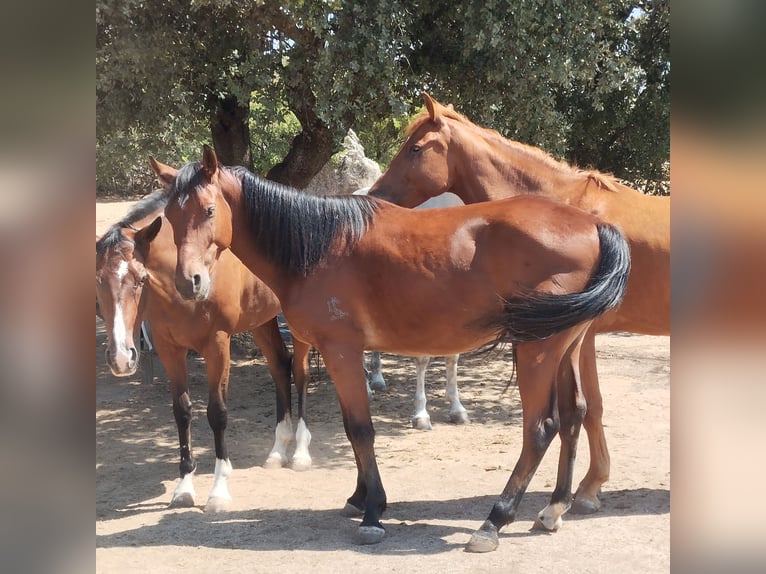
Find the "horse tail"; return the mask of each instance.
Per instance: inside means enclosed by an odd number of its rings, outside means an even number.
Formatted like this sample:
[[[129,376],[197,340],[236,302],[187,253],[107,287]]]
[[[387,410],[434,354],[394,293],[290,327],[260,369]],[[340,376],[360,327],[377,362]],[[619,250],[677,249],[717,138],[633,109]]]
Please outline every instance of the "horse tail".
[[[491,347],[503,343],[525,342],[544,339],[584,321],[592,319],[619,304],[625,292],[630,265],[629,247],[621,232],[611,224],[601,223],[597,225],[600,247],[599,260],[595,271],[582,291],[568,294],[554,294],[531,291],[505,301],[502,316],[493,321],[498,337]]]

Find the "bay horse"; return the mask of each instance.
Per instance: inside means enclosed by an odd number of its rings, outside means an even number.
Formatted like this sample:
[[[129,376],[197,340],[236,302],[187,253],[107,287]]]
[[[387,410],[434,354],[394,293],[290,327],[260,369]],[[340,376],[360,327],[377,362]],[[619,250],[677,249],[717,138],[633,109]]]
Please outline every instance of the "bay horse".
[[[358,471],[356,487],[343,512],[363,515],[356,540],[364,545],[380,542],[386,534],[380,520],[386,508],[386,497],[376,461],[373,429],[362,364],[363,351],[373,349],[405,355],[448,355],[504,341],[513,342],[523,422],[522,452],[507,484],[483,525],[474,533],[466,549],[482,553],[498,547],[498,529],[513,520],[523,493],[552,439],[558,433],[561,443],[557,483],[549,503],[537,517],[543,528],[556,529],[571,502],[572,469],[585,405],[578,377],[557,377],[561,371],[578,363],[582,339],[593,319],[620,302],[630,264],[628,246],[618,229],[583,211],[545,198],[523,197],[472,205],[413,211],[368,196],[315,196],[257,177],[245,169],[220,166],[214,150],[204,145],[201,160],[188,163],[177,171],[152,159],[153,169],[171,194],[164,213],[173,228],[177,251],[176,286],[184,298],[203,302],[211,293],[211,280],[222,255],[228,248],[277,294],[293,337],[313,345],[321,354],[338,396],[344,427],[353,450]]]
[[[135,346],[143,319],[150,323],[155,350],[168,376],[180,447],[180,478],[171,499],[171,507],[193,506],[195,494],[192,478],[197,464],[192,452],[190,431],[192,408],[187,378],[186,349],[196,350],[204,358],[208,387],[207,417],[214,436],[216,460],[213,486],[205,507],[206,511],[224,510],[231,499],[227,483],[231,468],[225,437],[227,422],[226,400],[229,375],[230,334],[249,330],[265,357],[276,388],[277,422],[274,445],[264,465],[268,467],[281,466],[287,462],[287,447],[292,439],[291,404],[291,371],[298,391],[298,418],[293,469],[303,470],[312,466],[308,448],[311,436],[305,421],[305,387],[309,347],[295,340],[293,358],[288,351],[278,329],[276,316],[280,309],[277,297],[230,253],[222,253],[216,269],[216,279],[205,302],[182,299],[175,288],[176,251],[171,226],[161,217],[169,196],[161,189],[140,201],[96,242],[96,288],[98,305],[107,330],[106,360],[115,376],[128,376],[137,372],[139,356]]]
[[[427,409],[427,397],[425,389],[425,378],[427,369],[433,357],[425,355],[413,357],[416,368],[415,410],[411,419],[412,427],[421,430],[431,430],[432,426],[430,416]],[[446,388],[446,397],[450,404],[449,414],[450,422],[457,424],[467,424],[470,420],[465,408],[460,401],[457,380],[457,369],[460,353],[445,356]],[[382,375],[381,366],[381,355],[379,351],[371,351],[370,368],[367,373],[368,395],[372,394],[370,389],[379,390],[385,389],[385,381]],[[415,208],[423,209],[463,205],[462,199],[451,193],[446,193],[430,198]],[[354,191],[354,195],[367,195],[369,191],[369,187]]]
[[[369,194],[409,208],[445,192],[455,193],[467,204],[525,195],[549,197],[583,209],[620,228],[628,242],[631,253],[631,269],[624,299],[621,305],[597,318],[583,340],[580,369],[587,410],[583,425],[587,431],[590,454],[589,468],[576,492],[572,510],[584,514],[598,511],[601,504],[598,496],[602,486],[609,478],[610,460],[602,424],[603,407],[596,364],[595,333],[623,331],[652,335],[670,335],[670,197],[648,196],[626,186],[611,176],[594,171],[583,171],[558,161],[539,149],[504,138],[495,131],[475,125],[451,106],[444,106],[423,92],[425,108],[407,127],[405,140],[382,175],[370,188]]]

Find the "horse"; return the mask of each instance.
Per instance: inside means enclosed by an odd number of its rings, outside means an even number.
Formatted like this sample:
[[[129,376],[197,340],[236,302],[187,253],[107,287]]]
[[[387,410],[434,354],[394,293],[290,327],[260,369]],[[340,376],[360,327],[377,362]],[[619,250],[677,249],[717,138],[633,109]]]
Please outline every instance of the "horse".
[[[413,358],[416,368],[415,411],[411,419],[412,427],[421,430],[431,430],[432,426],[430,416],[427,410],[427,399],[425,389],[425,377],[426,371],[433,357],[427,356],[417,356]],[[446,374],[446,396],[450,404],[449,417],[452,424],[467,424],[470,420],[466,410],[460,401],[457,383],[457,367],[459,359],[459,354],[453,354],[444,357]],[[381,355],[379,351],[371,351],[370,368],[366,373],[368,388],[368,395],[371,395],[371,389],[378,390],[385,390],[385,382],[381,370]],[[446,193],[429,199],[416,207],[424,209],[457,205],[463,205],[462,199],[451,193]],[[354,190],[354,195],[368,195],[369,187]]]
[[[280,309],[277,297],[230,253],[222,253],[215,271],[216,281],[206,301],[189,301],[180,297],[175,288],[176,249],[171,228],[161,215],[169,197],[160,189],[139,202],[96,242],[96,284],[97,302],[107,330],[106,360],[113,374],[122,377],[135,374],[139,357],[136,346],[143,319],[151,323],[154,348],[168,375],[180,445],[180,478],[171,498],[170,507],[194,506],[195,491],[192,480],[197,464],[192,452],[190,429],[192,410],[187,379],[186,349],[194,349],[204,358],[209,392],[207,417],[214,436],[216,460],[213,486],[205,507],[206,512],[224,510],[231,499],[227,482],[232,470],[224,434],[227,424],[226,400],[229,374],[230,335],[249,330],[265,357],[276,388],[277,422],[274,445],[264,465],[272,469],[287,463],[287,448],[292,438],[291,403],[291,371],[298,393],[298,417],[295,452],[291,464],[295,470],[306,470],[312,465],[308,447],[312,436],[305,421],[306,372],[308,367],[308,345],[295,340],[292,358],[279,332],[276,316]]]
[[[423,92],[425,108],[407,127],[405,140],[382,175],[370,188],[369,195],[404,206],[413,206],[446,192],[455,193],[467,204],[525,195],[545,196],[581,208],[620,228],[629,243],[632,263],[625,298],[621,305],[596,319],[584,338],[580,369],[584,393],[588,404],[584,424],[588,437],[590,456],[589,469],[577,489],[572,511],[585,514],[597,512],[601,505],[599,496],[602,486],[609,478],[610,460],[602,424],[603,408],[596,363],[595,334],[604,332],[623,331],[652,335],[670,335],[670,197],[648,196],[626,186],[611,176],[594,171],[579,170],[556,160],[542,150],[504,138],[495,131],[475,125],[451,106],[444,106]]]
[[[312,196],[261,178],[244,169],[221,166],[213,149],[204,145],[201,158],[176,169],[151,159],[152,168],[170,195],[164,214],[173,229],[177,250],[176,287],[185,299],[204,301],[211,293],[211,279],[221,255],[229,249],[276,293],[293,337],[314,346],[321,354],[336,391],[346,432],[357,464],[357,484],[343,511],[347,515],[363,515],[356,534],[358,544],[375,544],[386,537],[381,520],[387,502],[374,451],[374,432],[362,366],[363,351],[373,349],[405,355],[446,355],[504,342],[513,342],[522,415],[523,437],[520,457],[504,489],[481,527],[474,532],[465,550],[482,553],[498,548],[498,529],[512,522],[528,483],[556,433],[561,441],[557,482],[548,505],[536,517],[542,529],[557,529],[571,503],[572,471],[585,405],[579,378],[558,376],[579,363],[582,339],[594,319],[621,302],[630,263],[628,245],[618,229],[581,210],[546,198],[524,196],[500,201],[428,210],[409,210],[368,196]]]

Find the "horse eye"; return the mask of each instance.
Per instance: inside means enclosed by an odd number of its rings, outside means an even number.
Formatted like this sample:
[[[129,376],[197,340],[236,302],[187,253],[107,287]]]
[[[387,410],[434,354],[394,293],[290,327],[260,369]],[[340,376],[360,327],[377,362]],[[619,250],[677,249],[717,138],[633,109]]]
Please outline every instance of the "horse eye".
[[[420,151],[421,150],[421,146],[416,144],[412,146],[410,148],[413,153],[416,153]]]
[[[215,210],[215,206],[208,206],[206,211],[207,215],[207,217],[213,217]]]

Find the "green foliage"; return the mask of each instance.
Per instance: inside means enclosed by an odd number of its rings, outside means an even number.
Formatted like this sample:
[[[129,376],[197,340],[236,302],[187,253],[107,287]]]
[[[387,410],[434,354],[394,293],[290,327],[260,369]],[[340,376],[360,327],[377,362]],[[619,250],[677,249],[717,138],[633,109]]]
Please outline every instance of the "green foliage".
[[[453,103],[476,122],[493,127],[508,137],[535,145],[581,166],[592,166],[627,179],[663,179],[663,166],[669,159],[669,7],[667,1],[595,0],[585,3],[556,0],[489,0],[478,5],[472,1],[434,0],[413,24],[415,42],[408,57],[416,73],[431,85],[434,97]]]
[[[275,164],[282,160],[288,152],[292,138],[300,129],[300,125],[295,115],[278,100],[272,100],[265,97],[252,97],[250,105],[250,116],[249,123],[251,138],[251,154],[254,159],[254,171],[263,174]]]
[[[365,155],[382,166],[386,166],[402,143],[404,130],[415,114],[403,114],[396,117],[387,118],[373,122],[366,122],[365,127],[359,128],[357,134],[365,150]]]
[[[420,92],[425,89],[442,102],[451,103],[477,123],[494,128],[509,137],[535,145],[583,167],[591,166],[631,180],[655,182],[665,179],[669,154],[669,5],[667,1],[594,0],[584,3],[549,0],[432,0],[426,4],[392,0],[259,1],[229,0],[130,0],[126,2],[97,0],[97,179],[100,192],[141,180],[149,153],[169,163],[196,157],[201,143],[209,142],[216,103],[229,94],[250,105],[250,148],[255,170],[263,172],[286,156],[296,134],[319,123],[331,132],[336,152],[349,126],[357,132],[369,156],[385,166],[398,145],[410,113],[421,105]]]
[[[151,154],[163,162],[172,165],[181,165],[198,157],[200,152],[199,142],[206,141],[209,136],[209,129],[207,125],[199,122],[192,122],[187,118],[178,118],[166,117],[164,130],[149,133],[136,128],[116,129],[104,137],[97,138],[96,159],[96,171],[98,175],[97,195],[108,196],[133,196],[148,193],[157,187],[156,177],[149,167],[148,158]]]

